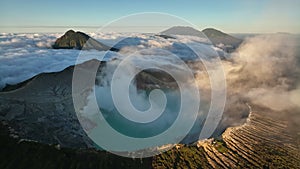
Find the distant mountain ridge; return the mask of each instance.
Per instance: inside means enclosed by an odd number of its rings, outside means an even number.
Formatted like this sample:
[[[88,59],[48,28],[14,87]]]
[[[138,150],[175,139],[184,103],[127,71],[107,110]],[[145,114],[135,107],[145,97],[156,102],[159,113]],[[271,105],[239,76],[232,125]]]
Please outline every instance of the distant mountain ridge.
[[[172,27],[160,33],[160,34],[165,35],[171,36],[172,35],[179,35],[194,36],[203,37],[203,33],[200,31],[191,27],[185,26],[176,26]]]
[[[160,33],[161,35],[170,36],[175,35],[179,35],[194,36],[208,38],[214,45],[219,47],[228,52],[230,52],[237,48],[242,42],[242,40],[237,38],[218,30],[213,28],[209,28],[205,29],[202,31],[200,31],[194,28],[186,26],[174,26],[176,27],[172,27]]]
[[[222,49],[227,52],[231,52],[239,46],[242,42],[242,40],[234,37],[221,31],[211,28],[204,29],[202,32],[194,28],[186,26],[175,26],[161,32],[157,36],[165,38],[174,38],[173,36],[175,35],[194,36],[202,38],[208,38],[212,43],[214,45]],[[111,50],[112,51],[119,51],[119,49],[115,47],[111,47],[104,44],[92,38],[88,35],[82,32],[76,32],[73,30],[68,30],[64,35],[57,39],[53,45],[52,44],[52,48],[57,49],[80,49],[78,50],[87,49],[93,49],[103,51]]]
[[[207,28],[202,31],[211,41],[213,44],[217,45],[217,46],[221,44],[228,45],[232,46],[234,48],[238,47],[242,42],[242,40],[225,33],[220,31],[213,28]]]

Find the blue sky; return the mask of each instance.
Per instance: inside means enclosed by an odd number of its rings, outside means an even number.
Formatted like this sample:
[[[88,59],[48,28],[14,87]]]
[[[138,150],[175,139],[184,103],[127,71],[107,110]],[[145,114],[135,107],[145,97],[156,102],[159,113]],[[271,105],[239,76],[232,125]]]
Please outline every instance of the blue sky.
[[[35,0],[0,0],[0,32],[4,32],[16,30],[15,27],[19,30],[23,27],[29,27],[46,26],[49,30],[53,27],[58,27],[62,26],[66,27],[79,26],[101,26],[111,21],[130,14],[142,12],[160,12],[167,13],[181,17],[191,22],[201,28],[213,27],[231,33],[262,33],[283,32],[300,33],[300,1],[296,0],[254,0],[244,1],[240,0],[208,1],[194,0],[190,1],[176,0],[108,0],[77,1],[73,0],[53,0],[49,1]],[[151,19],[148,24],[151,25]]]

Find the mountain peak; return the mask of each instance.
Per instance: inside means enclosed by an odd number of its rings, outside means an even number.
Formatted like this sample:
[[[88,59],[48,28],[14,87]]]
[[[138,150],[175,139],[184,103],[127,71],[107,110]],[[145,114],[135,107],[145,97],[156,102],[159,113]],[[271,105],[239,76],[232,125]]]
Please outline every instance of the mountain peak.
[[[74,34],[75,32],[75,31],[71,29],[69,30],[64,34]]]
[[[214,45],[219,47],[225,50],[225,51],[230,52],[234,51],[242,42],[242,40],[234,37],[230,35],[216,29],[212,28],[207,28],[202,31],[209,39]]]
[[[172,27],[160,33],[160,34],[167,35],[181,35],[194,36],[198,36],[203,37],[203,33],[200,31],[192,27],[186,26],[175,26],[173,27]]]
[[[80,49],[78,50],[85,49],[94,49],[98,50],[103,51],[107,50],[118,51],[117,49],[113,48],[110,47],[104,44],[103,44],[92,38],[88,35],[84,33],[79,31],[75,32],[74,30],[70,29],[64,35],[57,39],[52,47],[55,49]]]
[[[231,52],[239,46],[242,41],[243,40],[241,40],[223,32],[214,28],[207,28],[202,31],[200,31],[192,27],[184,26],[174,26],[160,33],[161,35],[165,35],[169,36],[174,35],[180,35],[195,36],[205,38],[207,37],[214,45],[219,47],[223,49],[228,52]]]
[[[214,28],[207,28],[201,31],[207,36],[210,37],[218,37],[223,36],[227,36],[229,35],[221,31]]]

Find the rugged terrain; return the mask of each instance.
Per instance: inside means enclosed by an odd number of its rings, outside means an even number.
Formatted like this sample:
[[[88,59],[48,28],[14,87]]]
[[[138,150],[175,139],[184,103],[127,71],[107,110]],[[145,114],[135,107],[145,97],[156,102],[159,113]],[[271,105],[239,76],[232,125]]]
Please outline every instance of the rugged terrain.
[[[180,166],[182,168],[260,168],[300,168],[299,135],[297,136],[288,129],[288,121],[282,121],[283,119],[274,118],[269,115],[273,114],[267,110],[259,108],[257,112],[256,110],[250,112],[247,122],[241,126],[229,128],[223,133],[221,139],[211,139],[199,141],[193,146],[185,146],[182,148],[171,150],[158,156],[154,157],[153,166],[159,168],[176,168]]]
[[[166,152],[151,158],[140,159],[120,157],[103,151],[98,151],[91,149],[78,149],[62,148],[58,145],[49,145],[36,142],[18,139],[12,135],[14,131],[6,122],[2,121],[0,127],[1,131],[0,138],[2,147],[0,151],[1,157],[0,168],[7,168],[80,168],[168,168],[300,168],[299,140],[294,134],[289,132],[288,127],[288,123],[281,120],[269,118],[268,113],[254,111],[250,113],[247,123],[238,127],[228,128],[222,136],[222,139],[211,139],[199,141],[193,145],[178,145],[172,149]]]
[[[111,50],[113,51],[117,51],[117,49],[113,48],[110,47],[104,44],[99,42],[88,35],[82,32],[76,32],[73,30],[68,30],[64,35],[57,39],[53,45],[51,46],[55,49],[80,49],[78,50],[87,49],[93,49],[101,51]]]
[[[1,155],[0,168],[63,168],[67,166],[70,168],[300,168],[299,128],[299,124],[291,123],[291,119],[297,119],[299,115],[297,111],[293,112],[278,112],[274,115],[273,111],[268,109],[251,105],[250,112],[247,122],[243,125],[236,127],[229,128],[224,132],[220,138],[213,139],[201,140],[191,145],[185,145],[179,144],[174,148],[153,158],[141,159],[122,158],[106,152],[92,149],[93,143],[86,135],[80,125],[75,114],[72,100],[71,89],[73,67],[70,67],[61,72],[41,74],[21,84],[7,87],[0,94],[1,142]],[[142,89],[159,80],[155,76],[155,72],[145,71],[138,77],[139,81],[144,81],[146,84],[140,84]],[[160,85],[168,83],[172,78],[162,74],[161,78],[167,80]],[[93,60],[84,64],[87,66],[92,62],[98,62]]]

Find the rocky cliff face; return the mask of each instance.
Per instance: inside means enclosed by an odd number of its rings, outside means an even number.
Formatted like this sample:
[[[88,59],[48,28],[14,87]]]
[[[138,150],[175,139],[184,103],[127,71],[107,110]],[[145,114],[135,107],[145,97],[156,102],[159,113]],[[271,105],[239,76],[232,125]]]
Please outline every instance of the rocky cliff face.
[[[60,72],[54,73],[44,73],[36,76],[20,85],[11,86],[7,88],[4,88],[4,91],[0,93],[0,120],[5,120],[9,125],[13,127],[19,137],[26,139],[35,140],[42,143],[51,144],[59,144],[63,147],[87,148],[92,146],[93,142],[87,137],[80,124],[75,113],[72,97],[72,76],[74,67],[72,66]],[[84,66],[88,67],[90,63],[95,62],[99,63],[100,65],[104,65],[106,63],[94,60],[83,63]]]
[[[270,118],[269,114],[255,111],[250,113],[247,123],[238,127],[228,128],[222,136],[222,139],[209,139],[196,142],[194,145],[177,145],[170,150],[152,158],[140,159],[119,157],[115,155],[102,151],[96,151],[92,149],[76,149],[62,148],[57,145],[47,145],[32,141],[20,140],[12,134],[15,131],[5,122],[0,123],[0,142],[2,146],[0,150],[1,159],[0,164],[0,168],[25,168],[29,166],[32,168],[82,168],[86,169],[105,168],[159,168],[163,169],[168,168],[241,168],[300,168],[299,140],[294,133],[290,133],[288,129],[288,123],[281,120]],[[37,156],[40,160],[35,160]]]
[[[82,32],[76,32],[72,30],[69,30],[62,36],[56,40],[52,47],[55,49],[80,49],[78,50],[87,49],[93,49],[103,51],[109,50],[116,51],[118,50],[116,48],[112,48],[106,45],[101,43]]]
[[[185,146],[178,149],[173,149],[154,158],[153,163],[154,168],[300,168],[299,138],[288,130],[288,122],[281,119],[275,119],[266,112],[270,110],[264,110],[262,111],[254,111],[250,113],[247,122],[243,125],[238,127],[228,128],[222,135],[222,139],[211,139],[199,141],[193,146]]]
[[[84,132],[78,122],[74,111],[71,94],[71,78],[72,68],[69,68],[62,72],[57,74],[53,73],[43,74],[37,76],[30,81],[23,87],[9,92],[1,93],[0,100],[0,120],[6,120],[14,129],[21,138],[39,141],[40,142],[50,144],[50,143],[59,144],[63,146],[86,147],[92,142],[83,138],[87,138]]]

